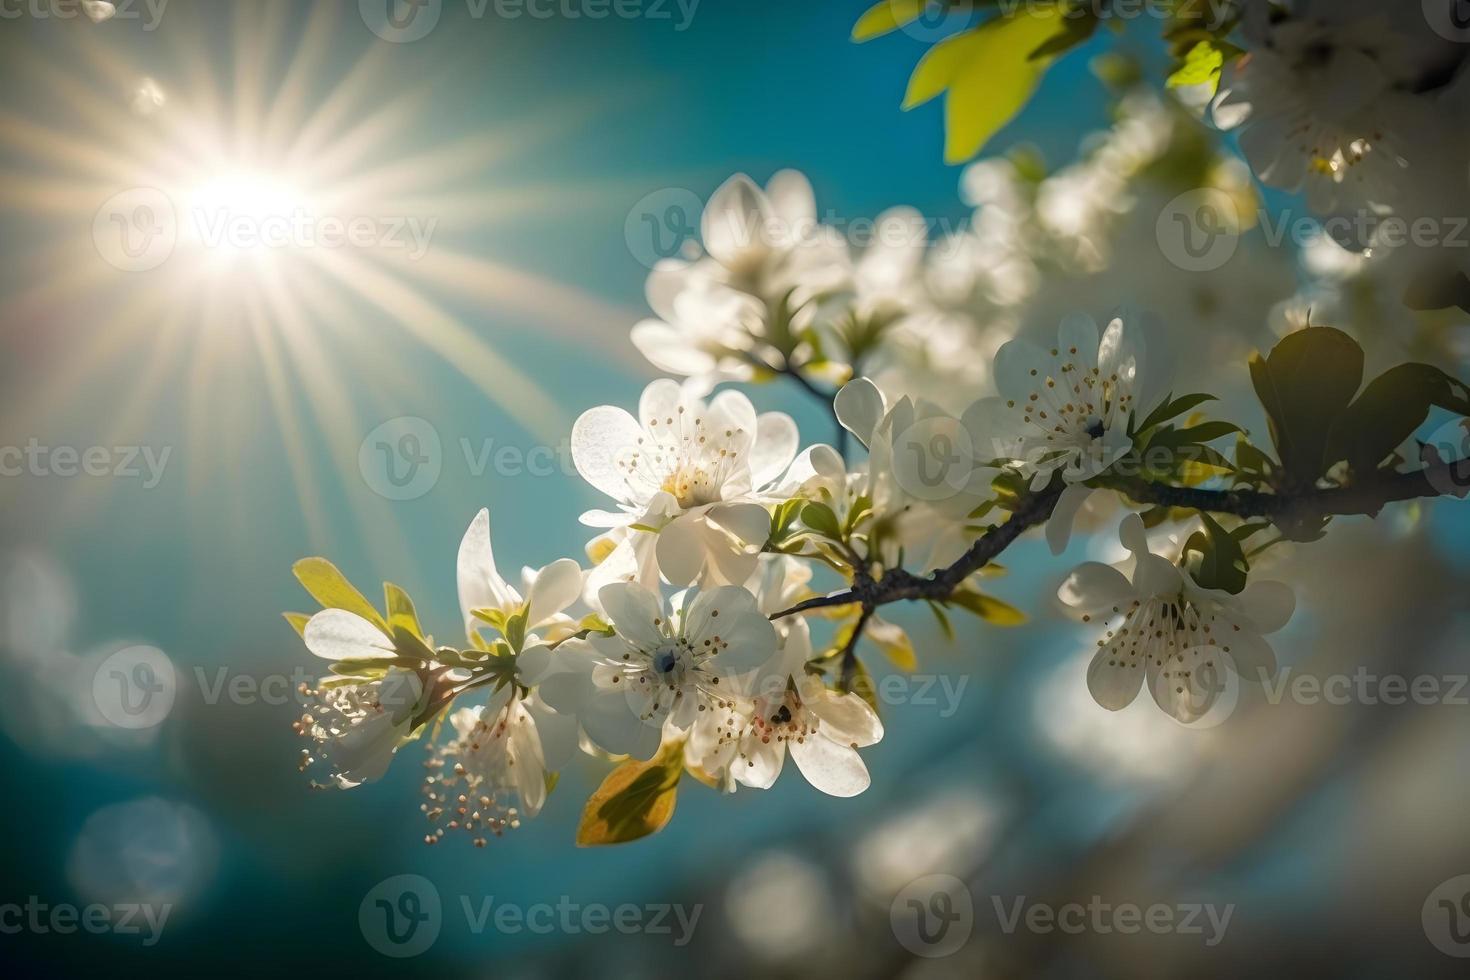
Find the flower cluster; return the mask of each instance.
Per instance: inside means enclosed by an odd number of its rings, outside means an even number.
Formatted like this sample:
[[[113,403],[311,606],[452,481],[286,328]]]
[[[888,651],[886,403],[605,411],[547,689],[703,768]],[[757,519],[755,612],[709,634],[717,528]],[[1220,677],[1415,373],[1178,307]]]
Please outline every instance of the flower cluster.
[[[872,780],[862,753],[885,736],[865,659],[876,650],[907,671],[920,659],[903,623],[878,615],[889,602],[922,601],[951,636],[956,609],[994,625],[1018,625],[1023,614],[982,590],[999,554],[1035,527],[1056,556],[1069,550],[1074,527],[1117,529],[1125,560],[1078,564],[1056,593],[1096,645],[1085,683],[1098,705],[1121,711],[1146,687],[1164,714],[1187,727],[1207,723],[1229,681],[1269,680],[1278,662],[1268,641],[1294,614],[1291,587],[1255,574],[1270,547],[1320,538],[1334,514],[1375,513],[1386,502],[1436,494],[1461,463],[1417,451],[1411,437],[1434,407],[1470,416],[1470,389],[1427,364],[1405,364],[1364,385],[1364,350],[1347,332],[1314,326],[1323,307],[1358,322],[1350,303],[1402,285],[1382,256],[1352,253],[1325,236],[1305,251],[1304,286],[1284,263],[1246,244],[1219,270],[1187,273],[1160,246],[1158,218],[1179,195],[1203,190],[1236,204],[1235,233],[1258,208],[1247,167],[1214,146],[1192,107],[1126,86],[1112,128],[1087,140],[1079,160],[1052,172],[1029,150],[971,164],[961,180],[971,219],[939,236],[912,208],[885,211],[861,244],[821,220],[807,178],[787,169],[762,185],[736,174],[712,194],[700,222],[700,243],[651,270],[646,291],[653,316],[633,327],[632,342],[666,377],[647,385],[633,411],[607,404],[582,413],[570,434],[575,471],[609,502],[584,514],[586,563],[566,557],[507,582],[494,561],[488,510],[474,517],[459,548],[457,573],[464,641],[440,646],[423,630],[409,596],[388,584],[381,612],[321,558],[300,562],[296,574],[324,609],[288,617],[329,673],[303,693],[303,768],[325,766],[324,786],[348,788],[383,777],[402,747],[419,738],[429,747],[423,790],[431,844],[458,830],[480,847],[543,810],[564,766],[579,753],[619,763],[585,806],[577,842],[607,845],[660,830],[684,775],[722,792],[772,787],[790,760],[812,788],[840,798],[864,792]],[[1225,64],[1211,118],[1238,130],[1248,164],[1265,183],[1308,192],[1316,208],[1413,214],[1434,191],[1414,184],[1445,159],[1427,151],[1425,120],[1455,103],[1461,55],[1394,13],[1365,14],[1358,3],[1242,3],[1243,55]],[[835,424],[832,441],[804,443],[791,415],[758,411],[745,392],[722,386],[787,379],[816,398]],[[1219,416],[1254,392],[1270,444]],[[1277,340],[1232,380],[1213,369]],[[1198,392],[1194,370],[1226,397]]]

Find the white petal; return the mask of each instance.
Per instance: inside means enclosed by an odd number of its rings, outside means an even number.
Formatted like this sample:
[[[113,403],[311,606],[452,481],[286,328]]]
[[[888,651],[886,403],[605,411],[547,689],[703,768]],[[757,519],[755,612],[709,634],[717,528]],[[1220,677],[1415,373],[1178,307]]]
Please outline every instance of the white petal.
[[[641,760],[650,759],[657,751],[661,742],[660,726],[640,719],[621,691],[600,691],[593,696],[578,717],[589,738],[598,746],[615,755],[628,755]]]
[[[1099,336],[1097,324],[1091,317],[1084,314],[1078,313],[1069,315],[1061,322],[1058,333],[1059,349],[1063,358],[1079,358],[1090,366],[1096,365],[1099,346]]]
[[[561,559],[540,570],[528,590],[527,599],[529,606],[528,623],[533,627],[544,623],[571,605],[580,597],[583,581],[583,571],[577,562],[571,559]]]
[[[729,532],[746,545],[759,548],[765,544],[770,534],[771,516],[763,506],[751,503],[716,504],[707,511],[708,520]]]
[[[390,658],[397,656],[393,641],[372,623],[353,613],[338,609],[325,609],[313,615],[306,625],[303,634],[305,644],[312,653],[327,660],[340,661]]]
[[[704,567],[708,545],[704,533],[704,520],[701,515],[691,514],[676,519],[664,527],[656,536],[656,552],[659,570],[668,582],[676,586],[687,586],[697,579]]]
[[[860,377],[846,384],[837,394],[834,400],[834,409],[840,423],[866,446],[870,443],[876,428],[885,414],[884,398],[877,387],[868,379]]]
[[[1290,586],[1282,582],[1267,580],[1252,580],[1239,597],[1244,612],[1254,626],[1263,634],[1273,633],[1285,626],[1293,615],[1296,603],[1294,592]]]
[[[756,436],[748,458],[751,469],[753,488],[764,488],[779,477],[792,461],[798,449],[799,436],[796,424],[790,416],[776,411],[760,414],[757,420]]]
[[[775,628],[759,610],[754,596],[742,587],[723,586],[701,591],[688,606],[682,622],[683,632],[697,650],[702,649],[703,642],[718,637],[724,648],[715,659],[720,669],[729,673],[742,673],[760,667],[775,654],[777,640]]]
[[[512,769],[521,803],[526,815],[532,818],[539,813],[546,800],[545,763],[538,731],[534,722],[522,706],[518,704],[512,708],[512,722],[509,727],[508,757],[514,762]]]
[[[488,509],[481,509],[466,530],[459,547],[457,558],[457,582],[460,605],[467,634],[477,628],[478,623],[471,611],[477,608],[515,609],[521,603],[521,597],[504,579],[497,570],[493,554]]]
[[[578,725],[575,717],[552,710],[538,698],[533,697],[525,704],[535,722],[542,749],[542,754],[547,768],[557,770],[569,763],[575,754],[578,742]]]
[[[846,745],[841,745],[819,735],[799,741],[793,740],[789,743],[789,750],[800,771],[810,784],[820,791],[836,797],[850,797],[858,795],[869,787],[871,780],[865,765],[856,750]]]
[[[828,692],[824,695],[806,701],[809,707],[822,723],[820,733],[841,744],[863,747],[877,743],[883,738],[884,730],[880,720],[869,704],[856,693],[837,695]]]
[[[641,501],[655,488],[635,470],[631,477],[628,467],[644,433],[634,418],[623,409],[611,406],[600,406],[583,413],[574,424],[570,446],[574,464],[579,474],[590,484],[614,499],[631,503]]]
[[[763,222],[771,207],[763,192],[745,174],[735,174],[715,191],[706,206],[701,219],[701,236],[706,252],[720,263],[730,265],[738,263],[742,255],[762,246]]]
[[[1128,657],[1116,657],[1111,650],[1104,648],[1096,653],[1089,665],[1087,673],[1088,689],[1097,703],[1108,710],[1117,711],[1126,707],[1136,699],[1144,679],[1142,665],[1134,659],[1134,666],[1128,666]]]
[[[1134,590],[1128,579],[1117,568],[1096,562],[1086,562],[1074,569],[1058,590],[1058,597],[1065,604],[1081,613],[1095,613],[1130,600],[1134,597]]]
[[[1083,483],[1070,483],[1063,490],[1045,527],[1045,535],[1052,555],[1061,555],[1066,549],[1070,539],[1076,515],[1094,491]]]
[[[665,614],[655,593],[635,583],[613,583],[603,587],[599,593],[600,604],[620,637],[633,646],[648,651],[655,649],[665,641],[665,635],[660,626],[664,622]]]
[[[769,202],[772,215],[782,220],[783,231],[798,237],[808,234],[816,219],[816,208],[813,190],[805,175],[793,169],[783,169],[772,176],[766,184],[766,196]]]
[[[773,785],[782,770],[785,756],[785,742],[778,740],[767,742],[752,738],[741,744],[746,757],[736,757],[730,762],[731,774],[736,781],[751,788],[766,789]]]

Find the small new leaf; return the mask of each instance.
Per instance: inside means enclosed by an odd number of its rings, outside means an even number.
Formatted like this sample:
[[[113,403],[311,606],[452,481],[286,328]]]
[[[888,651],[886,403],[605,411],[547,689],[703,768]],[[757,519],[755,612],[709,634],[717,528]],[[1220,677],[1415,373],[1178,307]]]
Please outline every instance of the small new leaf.
[[[579,847],[601,846],[637,840],[657,832],[667,825],[675,809],[677,786],[683,771],[683,742],[673,741],[664,746],[655,758],[647,762],[629,760],[613,770],[587,801],[577,832],[576,842]]]

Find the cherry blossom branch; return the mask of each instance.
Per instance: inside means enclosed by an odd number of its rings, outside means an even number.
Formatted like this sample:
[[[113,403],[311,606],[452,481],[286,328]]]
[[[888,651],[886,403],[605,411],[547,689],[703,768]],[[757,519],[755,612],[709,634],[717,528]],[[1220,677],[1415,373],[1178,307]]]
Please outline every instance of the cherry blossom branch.
[[[1121,492],[1137,503],[1184,508],[1246,518],[1270,518],[1280,523],[1306,517],[1375,515],[1388,503],[1449,495],[1456,488],[1470,488],[1470,458],[1450,464],[1437,464],[1418,471],[1376,475],[1353,485],[1327,489],[1313,489],[1295,494],[1278,494],[1252,490],[1215,490],[1159,484],[1138,478],[1103,477],[1093,485]],[[876,579],[860,578],[848,588],[802,601],[769,617],[775,619],[823,608],[860,604],[864,610],[861,624],[875,607],[898,601],[947,599],[972,574],[994,560],[1026,531],[1048,521],[1065,486],[1058,480],[1044,490],[1025,496],[1013,511],[1009,519],[983,533],[957,562],[923,577],[900,568],[889,570]]]

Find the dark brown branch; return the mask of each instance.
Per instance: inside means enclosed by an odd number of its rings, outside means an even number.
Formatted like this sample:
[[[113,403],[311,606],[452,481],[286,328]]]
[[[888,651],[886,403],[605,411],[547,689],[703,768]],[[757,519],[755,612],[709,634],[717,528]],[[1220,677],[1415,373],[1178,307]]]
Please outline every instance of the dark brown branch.
[[[1416,472],[1375,475],[1353,485],[1288,495],[1249,490],[1215,490],[1158,484],[1138,478],[1104,477],[1095,485],[1118,491],[1138,503],[1191,509],[1246,518],[1269,518],[1280,525],[1312,517],[1363,515],[1374,516],[1389,503],[1461,493],[1470,488],[1470,459],[1450,464],[1438,464]],[[956,563],[923,577],[901,569],[889,570],[876,580],[861,579],[846,589],[803,601],[770,617],[776,619],[817,609],[861,603],[865,616],[875,607],[898,601],[946,599],[972,574],[994,560],[1024,532],[1049,520],[1064,486],[1058,481],[1048,488],[1024,498],[1007,521],[983,533]]]

